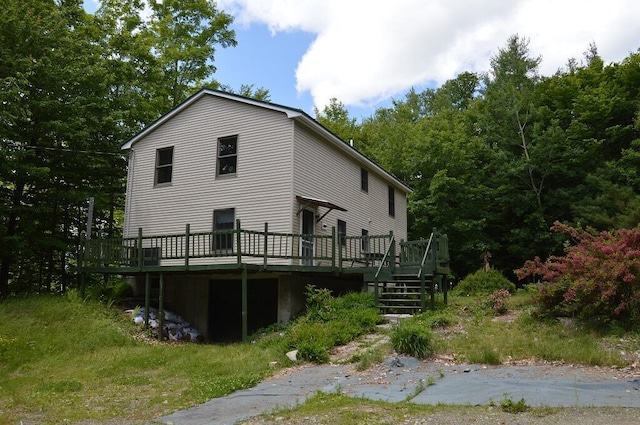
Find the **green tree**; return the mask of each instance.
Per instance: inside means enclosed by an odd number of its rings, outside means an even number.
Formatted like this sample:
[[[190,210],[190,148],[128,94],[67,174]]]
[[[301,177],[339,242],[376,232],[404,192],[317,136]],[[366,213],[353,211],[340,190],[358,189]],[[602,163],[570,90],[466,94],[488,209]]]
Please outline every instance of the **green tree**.
[[[353,141],[359,141],[360,137],[360,128],[355,118],[350,117],[349,113],[344,104],[335,98],[331,98],[329,103],[321,111],[316,107],[314,107],[314,112],[316,116],[316,120],[322,125],[346,142]]]
[[[92,161],[77,161],[67,155],[88,148],[97,134],[91,125],[94,121],[85,106],[92,105],[96,98],[104,95],[94,82],[100,81],[101,69],[98,56],[92,54],[92,46],[87,36],[89,22],[79,2],[69,1],[59,4],[43,0],[25,3],[16,1],[7,2],[2,10],[3,27],[0,31],[2,41],[0,78],[5,89],[2,94],[7,113],[3,114],[1,135],[4,160],[1,171],[3,211],[0,232],[2,262],[0,272],[0,295],[6,296],[9,292],[30,290],[30,280],[37,282],[35,289],[48,288],[54,281],[64,284],[66,253],[72,251],[71,220],[69,215],[73,214],[76,197],[83,197],[91,177],[86,168]],[[10,272],[14,273],[14,288],[9,288]]]
[[[150,2],[152,15],[147,27],[153,41],[151,48],[161,71],[160,86],[156,87],[161,98],[165,103],[161,109],[165,111],[179,104],[191,94],[194,87],[200,87],[212,76],[216,69],[214,63],[216,46],[227,47],[236,45],[235,32],[229,28],[234,19],[231,15],[217,10],[215,2],[204,0],[165,0]]]
[[[76,264],[75,258],[86,224],[87,198],[95,197],[93,232],[110,236],[117,232],[117,221],[123,202],[126,163],[119,148],[123,142],[188,95],[212,75],[215,46],[235,46],[234,33],[228,29],[232,17],[216,10],[214,4],[203,0],[152,2],[150,20],[140,19],[145,3],[138,0],[104,0],[95,16],[86,14],[80,1],[35,0],[27,2],[8,0],[0,10],[3,23],[0,29],[0,97],[3,107],[0,111],[0,209],[0,296],[18,292],[65,289]]]

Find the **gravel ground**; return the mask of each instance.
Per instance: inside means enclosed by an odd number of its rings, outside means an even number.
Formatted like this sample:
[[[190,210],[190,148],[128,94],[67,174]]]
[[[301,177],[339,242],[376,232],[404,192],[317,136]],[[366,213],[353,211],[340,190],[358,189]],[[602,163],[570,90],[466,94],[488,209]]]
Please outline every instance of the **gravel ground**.
[[[418,425],[425,424],[452,425],[470,424],[479,425],[494,425],[499,424],[520,425],[637,425],[640,420],[640,409],[634,408],[571,408],[561,409],[543,414],[539,412],[527,412],[515,414],[505,413],[498,408],[480,407],[472,407],[455,409],[443,408],[444,411],[426,414],[405,415],[400,422],[395,416],[376,415],[375,409],[368,407],[367,414],[376,417],[374,421],[365,420],[361,422],[341,422],[331,415],[306,415],[298,417],[270,416],[256,417],[240,423],[244,425],[264,425],[273,423],[292,425],[337,425],[343,423],[358,424],[362,423]]]
[[[256,386],[159,419],[159,423],[175,425],[218,425],[239,423],[252,424],[282,423],[319,424],[361,423],[446,424],[623,424],[640,423],[640,378],[635,370],[625,370],[553,364],[488,366],[450,364],[434,361],[422,361],[409,357],[394,357],[360,373],[351,365],[307,365],[286,369]],[[348,412],[338,412],[327,409],[320,414],[311,416],[297,412],[268,415],[281,409],[298,406],[319,391],[326,393],[339,393],[363,400],[361,407],[349,406]],[[377,404],[366,400],[399,403],[409,401],[426,409],[406,409],[406,414],[388,413],[384,404]],[[517,402],[522,398],[533,409],[519,414],[506,413],[499,406],[502,400]],[[437,409],[427,407],[440,404],[448,405]],[[359,423],[357,417],[368,418]]]

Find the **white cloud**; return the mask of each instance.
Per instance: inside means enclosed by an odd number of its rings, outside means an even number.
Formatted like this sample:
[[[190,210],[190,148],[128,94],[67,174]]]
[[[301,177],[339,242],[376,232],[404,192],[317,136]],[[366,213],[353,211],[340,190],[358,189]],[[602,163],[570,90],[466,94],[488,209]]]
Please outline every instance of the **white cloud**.
[[[331,97],[336,97],[347,105],[369,104],[404,92],[411,87],[431,83],[440,84],[463,71],[487,71],[490,57],[515,33],[530,39],[531,55],[542,55],[541,72],[547,76],[565,65],[570,57],[581,60],[590,43],[595,42],[605,62],[619,61],[640,46],[640,26],[637,21],[640,14],[640,2],[634,0],[538,0],[394,0],[217,0],[218,8],[234,15],[239,25],[266,24],[273,33],[285,31],[306,31],[317,35],[299,63],[296,72],[298,92],[311,92],[316,107],[326,105]]]

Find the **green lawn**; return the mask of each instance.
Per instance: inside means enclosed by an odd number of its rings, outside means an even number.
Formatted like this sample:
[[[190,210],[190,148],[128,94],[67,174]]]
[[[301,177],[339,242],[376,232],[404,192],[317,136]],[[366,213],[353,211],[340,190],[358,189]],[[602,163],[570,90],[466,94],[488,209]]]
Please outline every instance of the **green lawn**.
[[[291,364],[284,355],[286,350],[298,344],[320,359],[327,359],[320,353],[331,343],[343,343],[376,325],[369,314],[361,314],[368,307],[364,297],[353,297],[328,305],[323,293],[315,293],[318,303],[310,312],[285,329],[279,329],[256,343],[219,345],[161,343],[148,337],[117,309],[96,302],[79,300],[77,296],[41,296],[0,302],[0,424],[37,423],[47,424],[101,422],[122,423],[141,423],[243,388],[251,387],[277,369]],[[452,296],[448,305],[411,319],[433,330],[433,345],[438,355],[446,354],[461,362],[494,363],[520,359],[534,359],[607,366],[624,366],[629,360],[621,354],[640,351],[638,333],[609,335],[582,329],[578,326],[535,319],[529,295],[521,293],[509,300],[509,314],[498,318],[486,307],[482,298]],[[346,415],[361,413],[335,407],[362,403],[363,407],[386,411],[381,416],[409,414],[414,407],[404,404],[380,407],[363,401],[320,397],[301,409],[325,409],[330,418],[335,412],[336,424]],[[391,353],[388,345],[352,356],[362,369]],[[361,329],[346,327],[345,316],[361,322]],[[323,342],[309,346],[309,341]],[[314,331],[323,338],[314,338]]]

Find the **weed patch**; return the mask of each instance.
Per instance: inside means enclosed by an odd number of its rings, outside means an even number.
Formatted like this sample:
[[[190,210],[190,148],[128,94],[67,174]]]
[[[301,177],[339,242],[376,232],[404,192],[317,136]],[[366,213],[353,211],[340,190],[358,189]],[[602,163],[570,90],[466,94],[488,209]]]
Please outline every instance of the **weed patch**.
[[[421,325],[418,321],[407,320],[402,322],[392,330],[390,338],[392,346],[396,352],[413,356],[420,359],[423,359],[431,355],[434,349],[434,340],[432,332],[428,329]]]

